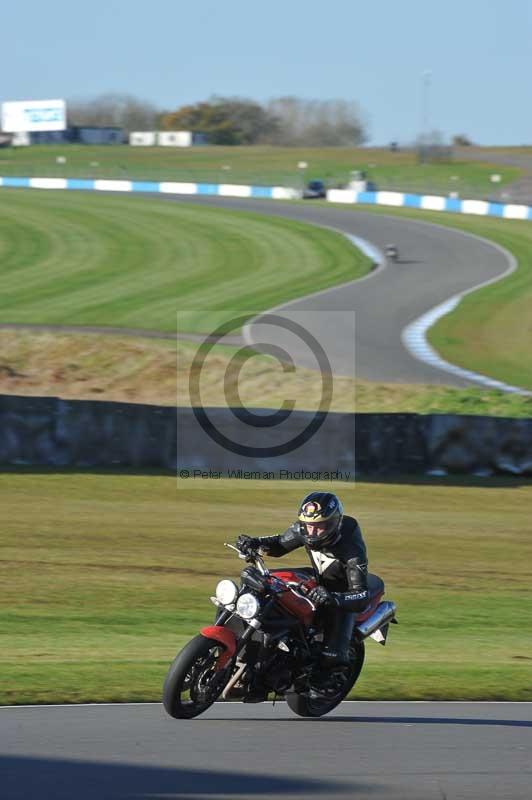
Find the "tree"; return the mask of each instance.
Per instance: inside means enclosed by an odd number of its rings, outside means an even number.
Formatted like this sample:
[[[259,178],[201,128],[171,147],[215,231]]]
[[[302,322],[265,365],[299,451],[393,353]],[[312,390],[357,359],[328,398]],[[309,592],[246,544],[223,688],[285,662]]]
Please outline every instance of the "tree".
[[[282,97],[271,100],[268,106],[268,111],[278,119],[277,128],[269,138],[271,144],[309,146],[358,146],[367,140],[365,125],[357,103],[338,99],[328,100],[304,99],[293,97]]]
[[[276,130],[277,122],[276,118],[259,104],[249,99],[219,97],[215,96],[208,101],[182,107],[173,112],[163,115],[160,120],[161,127],[166,130],[185,130],[206,134],[211,144],[226,145],[247,145],[256,143],[266,135],[270,135]]]
[[[435,129],[427,133],[422,134],[418,138],[416,144],[418,163],[440,162],[448,162],[452,160],[452,147],[445,143],[445,137],[441,131]]]
[[[211,144],[246,145],[260,143],[278,145],[321,146],[358,146],[367,140],[365,125],[356,103],[342,100],[308,100],[292,97],[283,97],[271,100],[265,107],[249,99],[233,97],[226,98],[215,96],[208,101],[182,107],[161,117],[160,122],[162,128],[168,130],[186,130],[206,134]]]
[[[108,93],[86,100],[72,100],[67,103],[69,124],[80,126],[105,126],[122,127],[126,133],[136,130],[155,130],[158,114],[157,109],[149,102],[126,94]]]
[[[453,146],[472,146],[473,144],[472,140],[468,136],[464,134],[458,134],[453,137],[452,142]]]

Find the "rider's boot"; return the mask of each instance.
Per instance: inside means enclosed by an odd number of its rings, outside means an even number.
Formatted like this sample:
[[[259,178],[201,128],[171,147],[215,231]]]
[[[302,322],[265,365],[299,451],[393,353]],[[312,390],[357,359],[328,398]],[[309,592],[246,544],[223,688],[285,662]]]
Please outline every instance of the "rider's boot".
[[[268,694],[268,690],[265,685],[264,678],[264,674],[259,671],[255,668],[250,670],[250,676],[247,694],[243,698],[243,703],[257,703],[267,700]],[[258,663],[254,666],[257,667]]]
[[[266,701],[268,698],[268,691],[261,680],[257,680],[256,676],[255,676],[246,695],[241,699],[245,703],[257,703]]]
[[[311,680],[310,697],[315,699],[333,696],[340,692],[348,672],[349,666],[349,647],[357,614],[353,612],[340,612],[336,611],[326,616],[325,626],[324,646],[321,655],[319,668]]]

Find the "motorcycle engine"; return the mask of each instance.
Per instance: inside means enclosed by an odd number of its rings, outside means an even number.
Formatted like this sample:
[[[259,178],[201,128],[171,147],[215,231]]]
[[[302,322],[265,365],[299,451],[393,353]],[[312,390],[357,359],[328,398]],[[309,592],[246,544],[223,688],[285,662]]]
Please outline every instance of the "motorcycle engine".
[[[292,683],[293,679],[293,660],[291,656],[287,654],[279,653],[275,661],[270,667],[267,673],[266,678],[269,687],[277,693],[281,693],[287,690]]]

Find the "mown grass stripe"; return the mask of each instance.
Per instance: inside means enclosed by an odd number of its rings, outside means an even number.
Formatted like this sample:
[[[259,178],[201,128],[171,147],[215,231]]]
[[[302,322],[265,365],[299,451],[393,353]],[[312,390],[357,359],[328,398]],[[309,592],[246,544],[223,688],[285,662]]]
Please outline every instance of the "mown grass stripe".
[[[248,213],[205,208],[136,197],[47,192],[4,192],[0,193],[0,318],[2,322],[124,326],[169,331],[176,330],[176,310],[195,311],[188,317],[191,331],[210,326],[209,315],[226,309],[235,313],[253,313],[301,295],[303,285],[323,288],[355,278],[368,272],[372,263],[339,233],[297,222]]]

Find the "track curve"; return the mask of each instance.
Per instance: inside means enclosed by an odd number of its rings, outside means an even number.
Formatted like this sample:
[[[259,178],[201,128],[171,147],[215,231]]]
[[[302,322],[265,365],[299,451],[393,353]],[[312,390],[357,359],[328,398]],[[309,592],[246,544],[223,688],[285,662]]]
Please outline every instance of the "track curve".
[[[315,720],[296,718],[283,703],[252,706],[235,703],[217,704],[198,720],[177,722],[166,716],[160,704],[0,708],[2,800],[27,800],[34,797],[49,800],[105,800],[132,798],[251,798],[255,800],[323,798],[393,800],[529,800],[532,781],[532,703],[417,703],[347,702],[329,716]]]
[[[357,209],[287,203],[282,201],[162,194],[157,197],[166,201],[192,203],[279,216],[322,226],[362,239],[382,251],[391,240],[396,244],[402,257],[400,263],[379,269],[364,278],[314,294],[302,288],[302,297],[273,309],[284,316],[296,314],[298,320],[320,343],[330,359],[333,372],[340,375],[354,376],[371,381],[438,384],[460,387],[490,384],[483,377],[458,369],[448,371],[421,360],[414,354],[431,348],[406,348],[403,339],[404,331],[429,311],[454,297],[501,278],[510,271],[514,262],[513,257],[499,246],[473,235],[432,223],[364,212]],[[157,338],[174,338],[168,333],[132,329],[46,325],[0,324],[0,329],[89,333]],[[308,362],[308,353],[303,349],[299,354],[293,346],[290,351],[296,363],[315,368],[315,361]],[[262,341],[257,319],[247,330],[250,342]],[[280,331],[272,337],[270,327],[267,340],[282,348],[284,332]],[[352,314],[340,313],[331,318],[323,312],[354,312],[354,324]],[[241,343],[240,337],[233,337],[235,344]],[[153,194],[136,194],[153,199]]]
[[[456,295],[503,276],[509,269],[511,258],[500,247],[473,235],[432,223],[369,213],[358,210],[258,200],[210,197],[163,195],[164,200],[223,207],[284,217],[327,227],[363,238],[383,251],[389,241],[395,242],[402,257],[400,263],[379,270],[360,280],[312,295],[308,295],[278,307],[283,314],[297,311],[299,319],[333,357],[331,361],[334,372],[374,381],[413,383],[443,384],[460,387],[478,385],[477,381],[448,373],[416,359],[404,346],[400,336],[406,327],[429,310]],[[342,342],[352,337],[352,330],[342,330],[342,316],[338,314],[339,330],[316,311],[340,312],[355,311],[356,357],[353,364],[352,347],[342,348]],[[252,332],[252,338],[260,341],[260,332]]]

